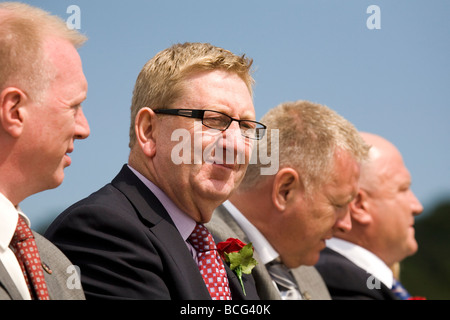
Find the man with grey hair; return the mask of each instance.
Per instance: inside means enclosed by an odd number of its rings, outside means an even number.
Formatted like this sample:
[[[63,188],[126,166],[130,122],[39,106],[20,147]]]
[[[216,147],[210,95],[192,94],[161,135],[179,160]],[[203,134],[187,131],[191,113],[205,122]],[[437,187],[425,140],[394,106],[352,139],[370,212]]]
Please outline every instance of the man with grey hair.
[[[20,210],[19,203],[33,194],[59,186],[64,178],[64,169],[72,163],[69,155],[74,149],[74,140],[85,139],[90,133],[88,124],[81,107],[87,93],[87,83],[82,70],[81,60],[76,49],[86,41],[86,37],[73,30],[69,30],[64,21],[40,9],[22,3],[4,2],[0,4],[0,192],[0,299],[84,299],[79,278],[69,260],[52,244],[40,235],[30,230],[30,222],[24,213]]]
[[[260,142],[258,149],[264,153],[279,153],[279,169],[274,175],[262,175],[263,163],[250,164],[242,183],[230,199],[216,210],[208,227],[217,238],[239,237],[252,242],[259,257],[260,264],[255,268],[254,276],[259,295],[263,299],[331,299],[328,291],[320,276],[312,266],[317,262],[321,250],[325,248],[325,240],[330,238],[337,229],[346,232],[351,228],[348,205],[356,194],[359,175],[359,163],[367,156],[368,148],[353,125],[328,107],[307,101],[286,102],[270,110],[261,120],[267,125],[268,131],[265,139]],[[272,140],[272,131],[278,131],[278,139]]]

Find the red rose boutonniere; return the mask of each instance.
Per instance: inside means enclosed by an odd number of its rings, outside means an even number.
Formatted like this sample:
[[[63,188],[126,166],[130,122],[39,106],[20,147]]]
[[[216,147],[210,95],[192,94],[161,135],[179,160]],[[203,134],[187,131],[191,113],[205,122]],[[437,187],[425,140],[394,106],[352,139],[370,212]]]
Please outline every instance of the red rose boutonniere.
[[[230,238],[225,241],[218,243],[217,246],[219,253],[224,260],[230,267],[231,270],[235,271],[237,275],[245,296],[246,294],[245,289],[242,280],[242,273],[250,274],[252,269],[257,265],[257,261],[253,257],[253,248],[252,243],[247,244],[247,245],[238,239],[234,238]]]

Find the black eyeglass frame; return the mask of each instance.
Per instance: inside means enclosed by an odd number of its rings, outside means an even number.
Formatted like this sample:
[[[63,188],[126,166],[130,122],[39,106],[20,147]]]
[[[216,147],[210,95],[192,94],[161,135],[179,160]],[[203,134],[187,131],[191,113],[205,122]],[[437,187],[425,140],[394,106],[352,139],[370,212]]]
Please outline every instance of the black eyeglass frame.
[[[255,132],[263,129],[263,133],[260,135],[255,134],[255,136],[253,137],[245,135],[241,130],[241,133],[244,137],[255,140],[259,140],[263,138],[266,132],[267,126],[257,121],[241,119],[237,119],[233,118],[226,114],[219,111],[207,109],[157,109],[153,111],[157,114],[161,114],[181,116],[183,117],[199,119],[202,120],[202,124],[207,127],[213,129],[223,131],[227,130],[233,121],[239,122],[239,127],[241,128],[241,122],[248,122],[256,124],[256,126],[261,126],[260,128],[256,127],[254,128]],[[216,128],[209,126],[203,122],[204,118],[204,113],[207,111],[217,113],[222,115],[230,119],[229,123],[223,129]]]

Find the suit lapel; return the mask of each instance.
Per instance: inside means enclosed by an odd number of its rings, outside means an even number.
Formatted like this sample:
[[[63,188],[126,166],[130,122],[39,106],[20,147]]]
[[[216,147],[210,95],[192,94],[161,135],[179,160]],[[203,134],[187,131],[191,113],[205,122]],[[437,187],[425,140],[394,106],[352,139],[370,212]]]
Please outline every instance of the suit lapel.
[[[330,300],[331,297],[325,284],[322,278],[316,269],[312,266],[306,266],[304,265],[296,268],[290,270],[291,271],[298,284],[300,292],[305,300]]]
[[[196,299],[210,299],[210,295],[206,287],[207,286],[199,286],[198,283],[204,283],[203,279],[199,271],[198,267],[190,253],[184,241],[176,228],[172,224],[162,219],[158,224],[150,228],[150,229],[161,242],[165,248],[165,252],[170,255],[179,272],[179,276],[186,284],[186,288],[191,296]],[[184,288],[178,287],[181,291]]]
[[[170,217],[164,207],[158,199],[132,171],[125,164],[122,169],[113,181],[112,184],[124,194],[137,210],[146,224],[152,226],[158,224],[163,219],[174,225]]]
[[[164,207],[158,199],[130,169],[125,165],[119,174],[111,183],[122,192],[135,207],[141,216],[144,223],[148,226],[150,231],[158,238],[165,249],[161,254],[168,254],[179,270],[178,276],[186,286],[179,286],[179,290],[186,290],[186,294],[190,295],[194,299],[208,299],[210,296],[206,286],[198,286],[199,282],[203,283],[203,280],[196,264],[178,230]]]
[[[21,295],[3,264],[0,260],[0,285],[10,297],[11,300],[23,300],[22,296]]]

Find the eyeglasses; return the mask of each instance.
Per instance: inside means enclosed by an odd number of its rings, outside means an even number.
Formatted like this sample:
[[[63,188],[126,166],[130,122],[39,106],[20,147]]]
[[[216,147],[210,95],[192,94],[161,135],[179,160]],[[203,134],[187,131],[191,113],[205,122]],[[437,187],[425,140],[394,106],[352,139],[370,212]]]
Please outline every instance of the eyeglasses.
[[[186,109],[158,109],[153,111],[158,114],[174,115],[192,118],[201,119],[203,125],[209,128],[223,131],[227,130],[233,121],[238,122],[240,127],[241,135],[247,138],[255,140],[260,140],[264,136],[266,129],[265,125],[256,121],[235,119],[221,112],[210,110]]]

